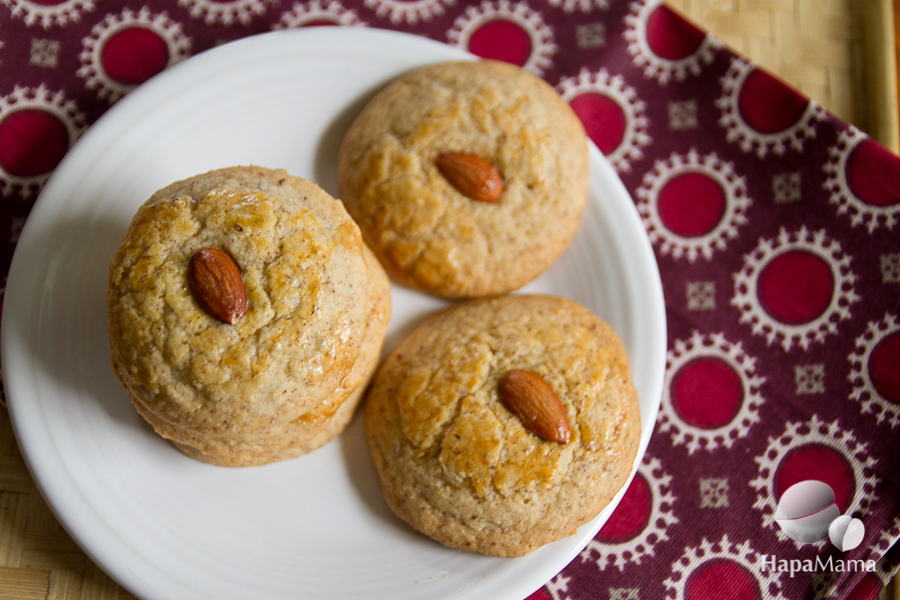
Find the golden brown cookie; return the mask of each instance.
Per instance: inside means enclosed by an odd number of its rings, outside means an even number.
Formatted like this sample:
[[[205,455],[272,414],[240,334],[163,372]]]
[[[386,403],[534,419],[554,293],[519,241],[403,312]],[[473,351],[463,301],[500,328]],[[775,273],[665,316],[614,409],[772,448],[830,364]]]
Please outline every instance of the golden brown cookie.
[[[370,289],[368,295],[373,304],[368,320],[367,331],[354,366],[335,391],[324,398],[316,407],[288,422],[272,424],[261,432],[252,430],[240,433],[218,435],[198,433],[158,419],[133,397],[132,401],[139,412],[160,435],[170,440],[179,450],[200,461],[223,466],[255,466],[297,457],[319,448],[339,435],[351,421],[378,364],[391,310],[390,285],[386,274],[378,265],[374,255],[365,247],[366,260],[375,267],[370,272]]]
[[[390,311],[389,288],[386,275],[362,242],[358,229],[340,203],[313,183],[281,171],[256,167],[234,167],[203,174],[171,185],[156,193],[139,209],[111,265],[107,300],[112,360],[116,373],[138,410],[160,434],[207,462],[237,466],[286,459],[325,431],[325,441],[341,430],[331,417],[339,414],[346,425],[348,409],[340,411],[375,368]],[[248,301],[245,315],[232,325],[218,320],[205,309],[189,286],[188,265],[198,250],[207,247],[223,249],[238,266]]]
[[[638,398],[630,377],[626,353],[616,333],[590,311],[574,301],[553,296],[515,295],[463,302],[429,318],[398,345],[379,368],[367,396],[365,419],[367,438],[387,503],[397,515],[421,532],[450,547],[496,556],[519,556],[575,532],[576,528],[594,518],[624,485],[634,464],[641,434]],[[570,432],[566,443],[540,438],[508,407],[510,399],[501,397],[501,380],[514,369],[528,371],[545,382],[559,400]],[[528,387],[516,392],[519,406],[537,406],[541,416],[546,396]]]
[[[465,298],[510,292],[533,280],[556,260],[574,236],[585,204],[589,174],[587,140],[581,122],[548,83],[520,68],[503,62],[485,60],[474,62],[451,62],[420,68],[393,81],[367,104],[346,133],[339,152],[338,173],[340,196],[386,270],[398,283],[445,298]],[[503,192],[494,200],[490,191],[472,191],[468,185],[486,174],[485,161],[497,169]]]

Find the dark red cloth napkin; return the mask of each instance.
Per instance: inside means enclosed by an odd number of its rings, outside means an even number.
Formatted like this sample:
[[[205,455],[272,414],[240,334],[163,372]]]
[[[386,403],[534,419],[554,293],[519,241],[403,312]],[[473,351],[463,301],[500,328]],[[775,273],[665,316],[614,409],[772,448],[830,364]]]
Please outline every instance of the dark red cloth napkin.
[[[181,0],[177,1],[1,0],[0,11],[0,233],[8,241],[0,250],[0,269],[7,272],[17,236],[42,185],[79,135],[119,98],[167,66],[223,42],[274,29],[319,25],[371,26],[421,35],[521,66],[545,78],[569,102],[631,193],[657,255],[665,293],[669,336],[666,382],[657,427],[639,472],[615,514],[582,554],[531,598],[635,600],[665,599],[873,599],[897,569],[900,513],[900,159],[685,20],[657,0],[313,0]],[[792,485],[809,479],[829,485],[840,513],[859,519],[865,529],[861,545],[844,552],[828,540],[804,544],[791,540],[774,520],[780,497]]]

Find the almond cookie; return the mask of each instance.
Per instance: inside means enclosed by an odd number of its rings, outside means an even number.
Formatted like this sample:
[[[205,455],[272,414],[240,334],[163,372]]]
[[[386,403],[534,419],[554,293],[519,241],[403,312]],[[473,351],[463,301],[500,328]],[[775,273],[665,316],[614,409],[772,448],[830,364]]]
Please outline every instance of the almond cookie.
[[[379,368],[368,393],[365,414],[366,435],[386,501],[394,512],[417,530],[450,547],[497,556],[520,556],[573,533],[579,526],[593,519],[625,484],[635,461],[641,433],[638,401],[622,343],[611,328],[582,305],[564,298],[538,295],[513,295],[462,302],[426,320],[398,345]]]
[[[336,410],[368,377],[378,356],[390,308],[386,275],[367,251],[358,230],[341,204],[313,183],[280,170],[232,166],[172,184],[156,193],[138,210],[111,265],[107,299],[112,362],[117,375],[139,411],[159,433],[183,449],[191,448],[209,462],[236,466],[281,460],[306,441],[287,434],[293,426],[331,402]],[[223,294],[213,285],[204,291],[191,287],[191,260],[202,248],[216,248],[225,257],[212,262],[213,284],[230,281],[216,269],[231,260],[240,274],[227,290],[237,287],[246,298],[246,312],[233,323],[223,321],[205,301]]]
[[[386,270],[399,283],[438,296],[455,299],[506,293],[520,288],[547,269],[565,249],[576,231],[585,204],[589,175],[587,139],[582,124],[566,102],[546,82],[516,66],[496,61],[452,62],[420,68],[393,81],[365,106],[345,135],[339,152],[338,179],[341,198]]]
[[[391,310],[390,286],[386,273],[379,267],[373,254],[365,247],[366,260],[375,266],[370,272],[370,297],[374,303],[368,319],[367,331],[354,366],[335,391],[314,408],[292,420],[267,427],[261,432],[249,431],[244,434],[204,435],[159,420],[132,397],[137,410],[154,428],[159,434],[168,439],[182,452],[200,461],[223,466],[254,466],[297,457],[319,448],[339,435],[351,421],[378,364]]]

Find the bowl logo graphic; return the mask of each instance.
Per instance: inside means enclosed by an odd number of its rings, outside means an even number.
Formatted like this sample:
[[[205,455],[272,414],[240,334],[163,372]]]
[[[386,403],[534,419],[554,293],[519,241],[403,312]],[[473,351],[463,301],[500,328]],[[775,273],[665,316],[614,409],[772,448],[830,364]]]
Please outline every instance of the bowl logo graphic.
[[[777,524],[789,538],[801,544],[817,543],[828,537],[836,547],[842,551],[848,551],[857,547],[862,541],[865,531],[861,521],[848,515],[841,515],[840,508],[836,505],[834,492],[828,484],[817,480],[805,480],[797,483],[788,488],[780,498],[774,517]]]

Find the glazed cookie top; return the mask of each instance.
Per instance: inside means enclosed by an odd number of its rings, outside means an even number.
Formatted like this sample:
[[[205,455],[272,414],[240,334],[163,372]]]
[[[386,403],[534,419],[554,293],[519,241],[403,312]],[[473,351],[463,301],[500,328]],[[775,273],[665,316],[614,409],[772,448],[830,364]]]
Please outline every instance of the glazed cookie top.
[[[295,417],[313,407],[338,386],[354,363],[372,304],[367,300],[368,272],[358,229],[340,204],[315,184],[282,171],[251,167],[233,167],[208,173],[172,184],[154,194],[137,212],[111,264],[108,293],[109,331],[114,360],[120,364],[127,388],[158,418],[192,429],[217,432],[240,431]],[[202,308],[188,286],[188,265],[192,256],[203,247],[221,248],[237,263],[247,298],[246,314],[233,325],[219,321]]]
[[[581,305],[566,299],[548,296],[516,295],[462,303],[424,322],[394,350],[381,367],[369,395],[366,427],[390,504],[415,527],[450,546],[492,554],[519,555],[573,532],[576,527],[596,516],[622,486],[631,472],[640,437],[639,407],[622,344],[611,328]],[[555,392],[562,404],[571,432],[567,443],[538,438],[501,400],[500,381],[508,372],[520,369],[535,373]]]
[[[443,297],[460,298],[514,291],[544,271],[562,253],[576,230],[585,204],[589,173],[586,136],[579,119],[548,83],[520,68],[498,61],[440,63],[413,71],[392,82],[365,106],[346,134],[339,153],[338,176],[341,197],[368,242],[391,275],[401,283]],[[469,153],[495,166],[502,181],[502,192],[496,200],[485,202],[466,196],[434,163],[444,153]]]

